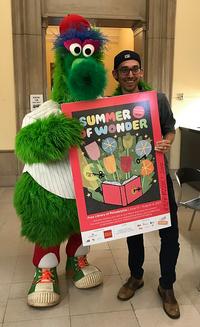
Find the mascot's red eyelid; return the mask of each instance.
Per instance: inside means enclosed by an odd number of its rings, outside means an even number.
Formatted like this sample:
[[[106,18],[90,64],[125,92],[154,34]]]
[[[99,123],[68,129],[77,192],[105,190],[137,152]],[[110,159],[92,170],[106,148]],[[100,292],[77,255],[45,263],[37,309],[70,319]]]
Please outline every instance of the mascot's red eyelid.
[[[91,39],[88,39],[84,40],[84,41],[82,45],[84,48],[84,45],[89,44],[93,45],[95,49],[95,51],[98,50],[99,46],[100,48],[100,41]]]
[[[74,39],[76,38],[72,39],[69,40],[65,41],[64,40],[64,44],[65,48],[69,50],[71,44],[77,43],[81,46],[79,47],[82,47],[82,43],[80,39]]]

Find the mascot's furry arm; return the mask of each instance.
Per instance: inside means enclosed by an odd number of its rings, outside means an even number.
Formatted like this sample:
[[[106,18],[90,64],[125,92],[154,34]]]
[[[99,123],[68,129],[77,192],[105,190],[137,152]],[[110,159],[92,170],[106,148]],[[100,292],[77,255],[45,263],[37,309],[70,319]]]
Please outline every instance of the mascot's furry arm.
[[[77,146],[81,144],[82,140],[81,136],[81,132],[83,128],[80,124],[78,120],[69,118],[61,114],[51,114],[48,118],[39,119],[31,124],[21,129],[16,138],[16,153],[19,159],[26,163],[30,164],[37,163],[48,163],[46,162],[61,160],[67,153],[70,147]]]

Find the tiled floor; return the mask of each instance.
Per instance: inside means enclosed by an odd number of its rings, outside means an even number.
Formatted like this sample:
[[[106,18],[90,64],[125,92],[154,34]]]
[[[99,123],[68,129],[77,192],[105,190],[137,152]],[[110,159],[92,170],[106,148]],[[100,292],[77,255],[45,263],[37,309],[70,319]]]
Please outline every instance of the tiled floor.
[[[196,216],[191,232],[187,231],[188,224],[191,213],[188,209],[180,208],[179,213],[180,237],[181,249],[177,267],[177,281],[175,285],[175,292],[181,308],[181,318],[175,322],[164,314],[160,299],[157,293],[157,286],[159,274],[158,256],[160,244],[158,232],[149,233],[145,235],[146,258],[145,263],[145,286],[137,292],[134,298],[127,302],[120,302],[116,297],[117,292],[122,283],[129,275],[127,264],[127,251],[125,239],[93,246],[89,256],[90,261],[100,267],[104,274],[104,285],[90,290],[77,290],[70,281],[65,279],[64,270],[66,260],[64,246],[61,249],[61,263],[58,270],[62,293],[62,302],[55,307],[44,309],[36,309],[28,307],[26,303],[26,293],[32,280],[34,269],[31,262],[32,258],[32,245],[19,236],[20,226],[12,205],[12,188],[0,188],[0,327],[32,327],[36,326],[45,327],[85,327],[110,327],[114,326],[127,327],[165,327],[169,326],[200,327],[200,292],[196,289],[200,279],[200,214]],[[197,192],[188,186],[186,192],[191,195]]]

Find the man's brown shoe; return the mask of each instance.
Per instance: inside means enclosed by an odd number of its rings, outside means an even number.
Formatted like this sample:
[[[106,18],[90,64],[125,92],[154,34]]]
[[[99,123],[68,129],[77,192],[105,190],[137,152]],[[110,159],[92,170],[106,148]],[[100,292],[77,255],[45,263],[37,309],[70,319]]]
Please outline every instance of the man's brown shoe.
[[[128,300],[133,297],[137,289],[143,287],[144,283],[143,279],[137,279],[132,276],[128,279],[128,280],[120,289],[118,293],[117,298],[122,301],[124,301]]]
[[[162,300],[163,304],[163,308],[165,312],[170,318],[174,319],[178,319],[180,316],[180,312],[178,303],[174,295],[174,293],[173,289],[163,289],[159,284],[158,288],[158,292]]]

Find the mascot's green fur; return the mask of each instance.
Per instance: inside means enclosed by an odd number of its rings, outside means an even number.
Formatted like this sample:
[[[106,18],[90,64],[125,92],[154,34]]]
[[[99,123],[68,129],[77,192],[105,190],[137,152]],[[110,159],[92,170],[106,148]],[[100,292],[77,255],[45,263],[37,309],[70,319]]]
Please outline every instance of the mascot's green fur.
[[[70,147],[78,145],[77,146],[81,144],[81,137],[80,137],[82,129],[79,122],[66,117],[63,114],[59,115],[51,115],[47,118],[45,118],[38,120],[33,124],[27,126],[21,130],[16,137],[16,151],[17,155],[20,160],[29,164],[40,163],[47,163],[50,161],[56,161],[62,159],[67,153]]]
[[[71,147],[80,146],[82,139],[81,134],[83,129],[78,120],[65,116],[61,111],[60,107],[61,103],[94,99],[102,95],[106,84],[106,73],[102,61],[103,52],[106,40],[98,30],[91,28],[89,22],[79,15],[68,15],[60,22],[60,33],[55,42],[55,67],[53,81],[52,99],[47,101],[34,111],[25,116],[22,127],[16,138],[16,153],[19,159],[25,163],[23,174],[16,184],[14,199],[14,205],[21,220],[21,234],[35,244],[33,263],[36,268],[34,278],[28,293],[28,305],[36,307],[46,307],[56,305],[60,300],[60,295],[58,278],[56,268],[60,261],[59,248],[61,243],[67,239],[66,251],[67,257],[66,274],[73,278],[74,285],[78,288],[90,288],[101,284],[103,280],[102,272],[96,267],[89,264],[86,256],[89,251],[89,247],[83,247],[82,242],[74,193],[72,176],[68,156],[68,152]]]
[[[22,225],[21,228],[21,234],[27,237],[31,241],[46,247],[53,246],[61,243],[73,232],[78,232],[80,231],[78,219],[74,219],[78,216],[75,201],[76,200],[70,199],[67,200],[48,192],[37,183],[33,179],[28,173],[24,173],[16,186],[15,193],[15,204],[17,213],[21,218]]]
[[[59,104],[66,102],[94,99],[102,94],[106,84],[106,77],[105,70],[102,63],[104,47],[106,40],[97,29],[79,29],[73,28],[58,37],[55,43],[55,61],[54,82],[52,94],[52,100]],[[54,246],[61,243],[73,233],[79,230],[79,225],[75,200],[71,199],[64,199],[46,190],[35,181],[29,173],[25,172],[17,182],[14,197],[14,203],[17,213],[21,219],[22,225],[21,234],[31,241],[39,244],[43,247],[47,247]],[[25,163],[32,165],[38,163],[42,163],[46,164],[56,162],[65,158],[70,147],[79,146],[81,142],[81,134],[82,128],[79,122],[75,119],[67,118],[61,113],[54,113],[45,118],[39,119],[27,126],[23,127],[17,135],[16,140],[16,153],[19,159]],[[75,40],[74,44],[77,44],[77,39],[81,40],[83,46],[83,50],[77,57],[77,53],[73,51],[73,39]],[[89,47],[85,41],[86,40],[90,41]],[[79,51],[79,45],[74,49]]]

